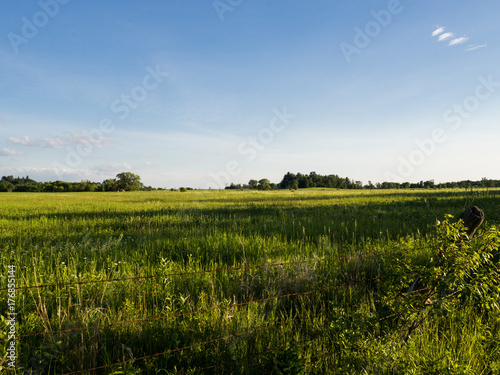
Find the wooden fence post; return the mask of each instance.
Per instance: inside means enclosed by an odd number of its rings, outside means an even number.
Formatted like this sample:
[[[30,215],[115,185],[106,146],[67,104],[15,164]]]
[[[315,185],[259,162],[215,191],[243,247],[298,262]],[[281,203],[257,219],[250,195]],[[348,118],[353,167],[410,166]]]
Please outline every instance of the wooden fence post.
[[[457,219],[462,220],[464,225],[467,229],[467,234],[470,239],[479,227],[483,222],[485,217],[483,210],[476,206],[471,206],[461,214]]]

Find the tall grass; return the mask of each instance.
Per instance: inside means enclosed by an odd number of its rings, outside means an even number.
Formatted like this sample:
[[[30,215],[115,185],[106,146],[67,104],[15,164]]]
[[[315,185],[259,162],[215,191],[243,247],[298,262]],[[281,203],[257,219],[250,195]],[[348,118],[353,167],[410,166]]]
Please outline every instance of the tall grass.
[[[219,191],[114,193],[0,194],[1,265],[4,276],[10,263],[17,266],[17,287],[40,285],[56,286],[16,290],[17,330],[18,335],[45,334],[18,338],[17,373],[58,374],[120,363],[100,370],[105,373],[154,373],[177,374],[203,369],[199,373],[308,373],[493,373],[499,368],[498,345],[493,338],[498,332],[498,314],[482,315],[463,306],[447,315],[427,321],[404,346],[400,339],[405,330],[389,317],[392,311],[378,302],[387,294],[387,285],[402,283],[394,277],[396,263],[424,264],[430,257],[436,221],[448,213],[456,215],[473,202],[486,211],[486,227],[499,223],[499,190],[463,191],[344,191],[317,189],[301,191],[258,192]],[[75,284],[84,281],[130,279],[110,282]],[[7,310],[6,298],[0,298],[1,313]],[[5,277],[1,279],[0,288],[7,287]],[[171,276],[131,279],[159,275]]]

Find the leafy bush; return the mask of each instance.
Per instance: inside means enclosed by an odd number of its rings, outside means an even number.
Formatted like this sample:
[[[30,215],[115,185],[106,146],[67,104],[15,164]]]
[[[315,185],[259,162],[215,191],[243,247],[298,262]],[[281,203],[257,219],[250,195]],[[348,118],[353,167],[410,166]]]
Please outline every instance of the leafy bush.
[[[452,215],[446,215],[445,221],[437,223],[437,234],[432,246],[434,253],[428,266],[422,269],[422,281],[429,289],[429,298],[436,298],[438,305],[454,301],[464,304],[470,304],[481,309],[481,311],[493,309],[500,309],[498,302],[500,295],[500,276],[497,257],[499,252],[500,242],[500,229],[496,227],[491,227],[473,239],[469,238],[461,221],[454,223],[450,222]]]
[[[499,301],[500,295],[500,270],[498,261],[500,242],[500,229],[493,226],[484,231],[480,231],[477,236],[472,239],[467,236],[466,229],[461,221],[452,222],[453,215],[446,215],[442,222],[437,221],[436,234],[428,238],[425,248],[429,249],[425,257],[412,258],[408,255],[394,261],[393,274],[385,286],[385,291],[381,291],[384,295],[378,308],[391,318],[385,323],[401,331],[405,342],[409,339],[412,333],[426,320],[445,316],[459,309],[470,308],[480,313],[495,310],[500,311]]]

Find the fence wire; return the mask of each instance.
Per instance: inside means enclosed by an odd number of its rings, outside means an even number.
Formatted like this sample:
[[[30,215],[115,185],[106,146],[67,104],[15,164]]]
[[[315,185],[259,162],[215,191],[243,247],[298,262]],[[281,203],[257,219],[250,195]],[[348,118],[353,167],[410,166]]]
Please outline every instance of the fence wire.
[[[104,325],[97,325],[84,327],[80,327],[62,330],[51,331],[20,335],[16,336],[16,338],[23,338],[44,335],[62,333],[92,329],[101,328],[105,328],[136,323],[157,321],[167,319],[177,318],[185,316],[194,315],[219,310],[228,309],[245,306],[254,303],[258,303],[296,296],[301,296],[311,294],[317,292],[324,291],[336,288],[351,286],[364,282],[369,282],[389,277],[389,276],[382,277],[378,276],[371,279],[333,285],[325,287],[304,292],[300,292],[271,297],[240,303],[222,306],[217,306],[212,308],[195,311],[152,318],[139,319],[130,321],[113,323]]]
[[[15,287],[16,290],[23,290],[40,288],[59,287],[79,285],[116,282],[120,281],[137,280],[143,280],[157,278],[166,278],[178,276],[185,276],[214,273],[236,271],[245,271],[263,268],[280,267],[310,263],[328,262],[338,260],[345,260],[357,258],[363,258],[373,256],[382,256],[391,255],[409,251],[406,249],[401,249],[390,252],[380,253],[373,253],[352,255],[319,259],[312,259],[290,262],[283,262],[270,264],[250,266],[240,267],[231,267],[212,270],[185,272],[174,273],[154,275],[129,277],[125,278],[119,278],[100,280],[93,280],[73,282],[53,284],[47,284],[24,286]],[[8,290],[10,288],[0,288],[0,291]]]
[[[178,277],[203,274],[212,274],[222,272],[244,271],[274,267],[281,267],[304,264],[364,258],[376,256],[386,256],[409,251],[406,249],[400,249],[391,252],[360,254],[318,259],[314,259],[241,267],[232,267],[209,270],[189,272],[181,272],[157,275],[142,276],[101,280],[97,280],[52,284],[47,284],[17,287],[16,289],[40,289],[52,287],[61,287],[78,285],[104,283],[133,280],[142,280],[158,278]],[[353,286],[362,282],[370,282],[391,277],[393,275],[386,275],[360,280],[331,285],[303,292],[292,293],[234,304],[219,306],[201,310],[151,318],[140,319],[103,325],[98,325],[20,335],[15,338],[24,338],[52,334],[56,334],[93,329],[98,329],[137,323],[150,322],[195,315],[218,310],[223,310],[242,307],[247,305],[297,296],[302,296],[337,288]],[[240,333],[232,334],[182,347],[107,365],[71,372],[66,374],[75,374],[100,370],[114,366],[123,365],[135,361],[158,357],[233,338],[287,324],[301,318],[296,318],[288,321],[251,329]],[[219,364],[215,364],[200,369],[196,369],[185,373],[189,374],[217,368]],[[293,345],[305,344],[316,339],[316,338],[299,342]],[[282,349],[279,347],[270,349],[262,354]],[[0,290],[7,290],[7,287]]]

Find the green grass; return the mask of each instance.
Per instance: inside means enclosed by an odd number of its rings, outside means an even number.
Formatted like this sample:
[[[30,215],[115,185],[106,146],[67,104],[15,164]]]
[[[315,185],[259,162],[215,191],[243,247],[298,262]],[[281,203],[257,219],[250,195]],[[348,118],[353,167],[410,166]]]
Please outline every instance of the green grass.
[[[408,280],[399,276],[401,263],[424,264],[430,260],[437,219],[442,220],[446,213],[457,215],[472,203],[484,209],[487,218],[484,228],[500,224],[500,190],[390,190],[386,191],[313,189],[296,191],[213,191],[110,193],[0,193],[0,240],[2,275],[0,288],[7,288],[7,265],[16,265],[17,287],[178,274],[183,275],[16,290],[17,335],[46,334],[18,338],[17,373],[58,374],[125,362],[92,373],[178,374],[206,368],[196,373],[241,374],[268,373],[281,374],[356,373],[379,374],[492,374],[500,372],[499,344],[500,314],[493,312],[485,314],[465,304],[425,320],[405,344],[402,338],[408,327],[390,316],[392,307],[379,301],[399,298],[395,290]],[[1,291],[0,308],[3,314],[7,312],[7,291]],[[49,332],[82,327],[90,328],[59,333]]]

